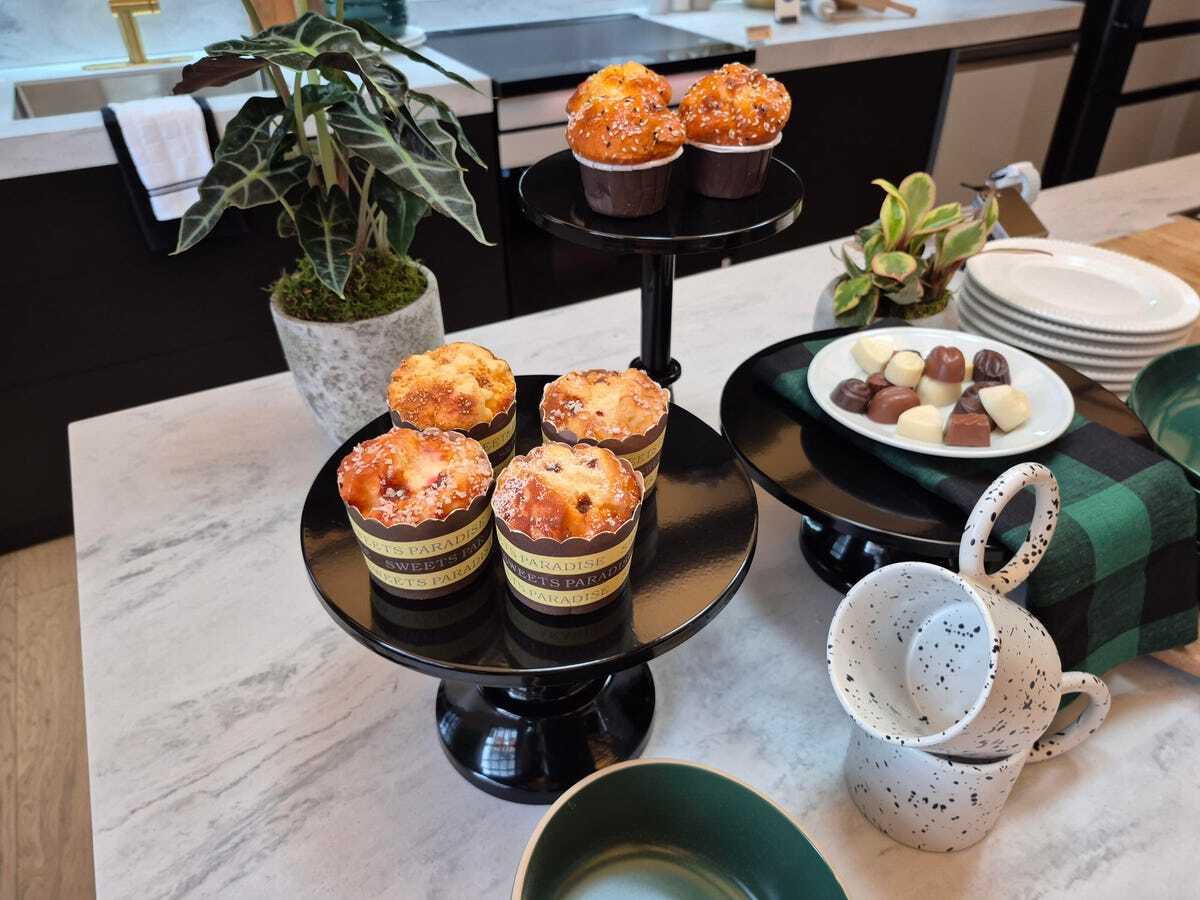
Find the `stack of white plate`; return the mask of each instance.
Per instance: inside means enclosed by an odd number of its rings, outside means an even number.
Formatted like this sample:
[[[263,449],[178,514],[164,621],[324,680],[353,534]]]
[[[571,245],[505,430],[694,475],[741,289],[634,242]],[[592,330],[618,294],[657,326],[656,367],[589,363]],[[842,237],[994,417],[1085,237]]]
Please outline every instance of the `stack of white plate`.
[[[1185,343],[1200,313],[1200,299],[1190,286],[1175,275],[1141,260],[1092,246],[1056,240],[1021,238],[991,241],[983,252],[969,260],[958,293],[958,312],[962,330],[1014,344],[1040,356],[1061,361],[1118,394],[1126,395],[1137,373],[1153,359]]]

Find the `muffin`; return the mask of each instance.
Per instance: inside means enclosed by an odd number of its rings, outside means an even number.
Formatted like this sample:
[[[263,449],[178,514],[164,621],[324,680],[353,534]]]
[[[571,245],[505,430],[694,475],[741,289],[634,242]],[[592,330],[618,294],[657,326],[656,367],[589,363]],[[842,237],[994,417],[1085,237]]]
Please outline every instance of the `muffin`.
[[[567,141],[579,164],[586,201],[595,212],[628,219],[652,214],[665,207],[671,164],[681,155],[686,133],[677,115],[665,105],[670,92],[664,81],[644,67],[645,76],[605,75],[611,69],[626,69],[636,63],[602,70],[578,87],[568,103]]]
[[[408,358],[393,372],[388,389],[388,401],[393,425],[420,430],[430,428],[458,431],[479,441],[483,446],[495,471],[503,468],[515,453],[516,421],[516,384],[509,364],[481,346],[467,342],[454,342]]]
[[[627,579],[644,491],[642,475],[607,449],[586,444],[546,443],[514,459],[498,479],[492,503],[508,584],[517,599],[535,609],[552,614],[569,614],[591,611],[617,598]]]
[[[670,394],[637,368],[621,371],[595,369],[570,372],[546,385],[539,408],[543,439],[569,444],[586,443],[606,448],[625,459],[643,475],[647,494],[652,490],[656,482],[668,416]]]
[[[458,432],[393,427],[389,432],[356,445],[342,460],[337,471],[338,489],[372,579],[382,591],[408,599],[431,599],[445,596],[469,584],[483,569],[492,547],[490,495],[493,475],[487,455],[479,442]]]
[[[686,130],[693,191],[706,196],[725,199],[737,199],[758,193],[764,185],[772,150],[779,142],[791,111],[791,98],[782,83],[740,63],[730,63],[700,79],[689,88],[679,104],[679,114]]]

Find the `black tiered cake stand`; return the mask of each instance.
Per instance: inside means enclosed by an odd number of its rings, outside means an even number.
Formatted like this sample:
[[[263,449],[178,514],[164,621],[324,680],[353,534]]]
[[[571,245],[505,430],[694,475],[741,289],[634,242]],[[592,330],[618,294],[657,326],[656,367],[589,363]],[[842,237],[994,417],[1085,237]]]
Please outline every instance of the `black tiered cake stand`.
[[[682,367],[670,354],[673,287],[676,254],[732,250],[769,237],[791,226],[798,216],[803,202],[803,183],[793,170],[780,160],[772,158],[763,190],[758,195],[740,200],[710,199],[690,191],[687,153],[673,166],[667,206],[655,215],[632,219],[615,218],[593,212],[586,203],[576,161],[567,149],[543,159],[522,173],[518,189],[525,214],[538,226],[560,238],[597,250],[642,254],[641,308],[641,355],[630,364],[643,369],[663,387],[679,379]]]
[[[479,580],[453,596],[434,601],[401,601],[373,587],[337,491],[336,466],[355,443],[389,430],[387,414],[368,424],[333,454],[315,478],[302,510],[302,553],[314,588],[330,616],[357,641],[391,661],[441,679],[436,702],[436,725],[442,747],[453,766],[476,787],[508,800],[546,804],[586,774],[641,753],[649,733],[656,697],[647,662],[694,635],[728,603],[748,572],[757,536],[757,508],[753,489],[725,440],[697,417],[672,404],[656,488],[644,504],[627,585],[618,601],[600,610],[580,615],[548,616],[525,607],[509,593],[497,551]],[[518,376],[517,452],[541,444],[537,406],[550,376]]]
[[[905,560],[924,560],[957,570],[959,543],[966,518],[963,511],[889,468],[885,463],[847,440],[839,430],[800,411],[755,378],[755,368],[759,360],[795,343],[842,336],[853,329],[833,329],[791,338],[761,350],[736,368],[724,387],[720,409],[722,430],[752,478],[773,496],[802,514],[800,545],[806,560],[824,581],[843,592],[867,574],[887,564]],[[1067,366],[1049,359],[1042,360],[1066,382],[1080,414],[1145,446],[1154,447],[1142,423],[1116,395]],[[988,546],[986,557],[994,563],[1011,555],[997,543]]]

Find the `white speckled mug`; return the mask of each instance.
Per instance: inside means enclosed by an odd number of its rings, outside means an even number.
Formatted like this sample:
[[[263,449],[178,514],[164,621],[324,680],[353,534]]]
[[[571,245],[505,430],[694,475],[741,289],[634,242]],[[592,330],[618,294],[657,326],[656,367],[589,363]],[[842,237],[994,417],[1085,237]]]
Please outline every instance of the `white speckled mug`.
[[[1094,733],[1108,712],[1109,694],[1104,682],[1084,672],[1064,672],[1053,639],[1038,620],[1002,594],[1024,582],[1050,543],[1060,501],[1053,473],[1040,464],[1024,463],[1005,471],[984,493],[970,515],[960,547],[960,573],[917,561],[886,566],[858,582],[841,602],[832,621],[828,643],[828,668],[838,700],[864,731],[885,742],[963,758],[996,759],[1027,751],[1051,724],[1063,694],[1082,692],[1092,700],[1079,718],[1057,737],[1056,752],[1064,752]],[[984,571],[984,549],[999,511],[1029,484],[1035,488],[1035,507],[1029,537],[1011,560],[993,576]]]

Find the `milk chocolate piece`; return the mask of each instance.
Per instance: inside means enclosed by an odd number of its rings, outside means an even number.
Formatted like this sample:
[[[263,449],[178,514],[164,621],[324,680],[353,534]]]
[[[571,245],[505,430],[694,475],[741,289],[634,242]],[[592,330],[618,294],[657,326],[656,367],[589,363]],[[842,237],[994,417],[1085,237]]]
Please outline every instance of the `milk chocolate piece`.
[[[973,360],[973,376],[976,382],[982,381],[1009,384],[1011,380],[1008,362],[1004,356],[997,351],[985,349],[977,352]]]
[[[989,417],[983,413],[961,413],[955,412],[950,415],[946,424],[944,439],[945,444],[954,446],[977,447],[990,447],[990,435],[992,423]]]
[[[904,411],[921,405],[916,392],[911,388],[896,386],[890,386],[881,390],[871,398],[867,410],[868,419],[883,424],[895,424]]]
[[[848,378],[839,383],[830,394],[833,403],[839,407],[851,412],[860,413],[866,411],[871,394],[867,384],[859,378]]]
[[[965,380],[966,370],[966,361],[961,351],[955,347],[938,345],[934,347],[926,356],[924,374],[935,381],[959,383]]]
[[[966,388],[959,398],[952,413],[986,414],[978,394],[981,389],[990,386],[994,386],[1000,382],[979,381],[974,383]]]
[[[881,390],[891,385],[881,371],[869,376],[866,382],[869,391],[872,396]]]

